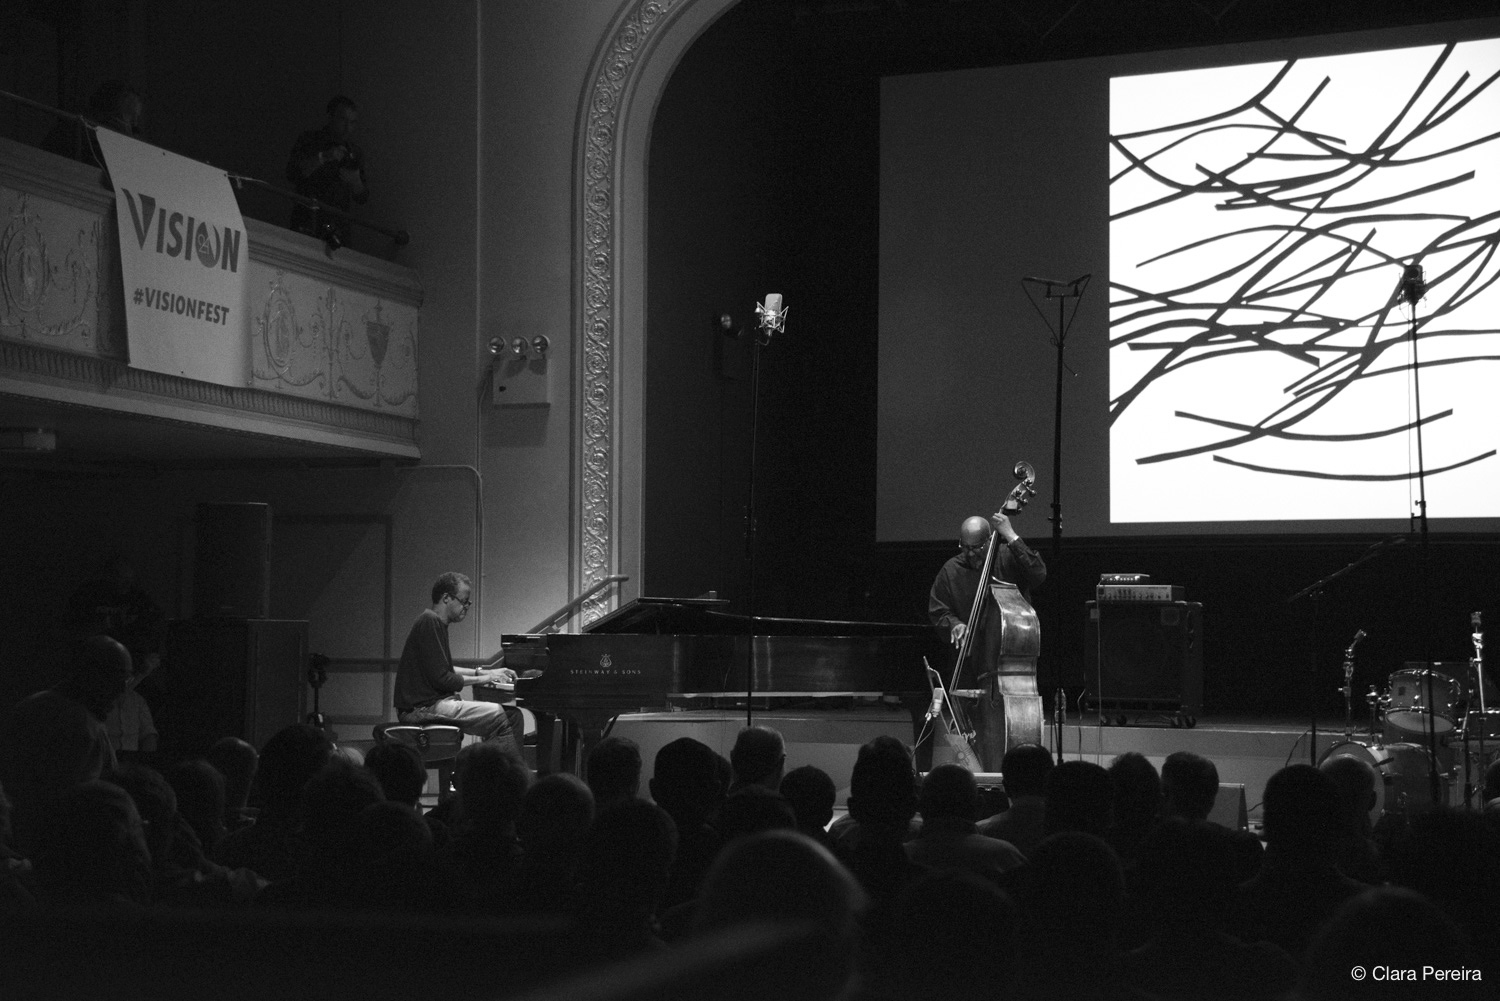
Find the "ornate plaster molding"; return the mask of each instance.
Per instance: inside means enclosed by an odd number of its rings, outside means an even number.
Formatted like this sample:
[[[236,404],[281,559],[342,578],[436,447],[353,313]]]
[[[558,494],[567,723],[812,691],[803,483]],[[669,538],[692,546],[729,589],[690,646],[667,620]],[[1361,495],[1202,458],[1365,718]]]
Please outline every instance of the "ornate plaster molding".
[[[278,423],[314,426],[370,439],[370,451],[382,452],[381,442],[411,446],[416,440],[417,420],[388,412],[372,411],[253,389],[218,385],[128,367],[118,361],[9,341],[0,341],[0,383],[0,393],[31,396],[51,402],[64,402],[57,390],[69,390],[67,400],[104,410],[129,409],[139,414],[142,403],[180,420],[183,411],[216,412],[231,418],[260,417]]]
[[[576,353],[575,552],[578,592],[585,591],[612,573],[618,557],[619,467],[618,387],[619,261],[621,191],[619,181],[619,130],[625,102],[654,39],[691,0],[629,0],[615,20],[592,65],[579,124],[578,255],[579,349]],[[601,597],[584,604],[581,618],[588,624],[609,610],[610,597]]]

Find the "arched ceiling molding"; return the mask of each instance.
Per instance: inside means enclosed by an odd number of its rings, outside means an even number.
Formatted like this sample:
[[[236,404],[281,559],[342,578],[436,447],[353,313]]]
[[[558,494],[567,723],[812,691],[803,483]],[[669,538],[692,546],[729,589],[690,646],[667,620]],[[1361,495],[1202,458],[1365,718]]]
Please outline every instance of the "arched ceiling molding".
[[[638,576],[640,566],[645,313],[646,177],[651,122],[672,70],[697,36],[739,0],[624,0],[592,62],[580,106],[575,145],[575,323],[571,547],[575,593],[582,593],[615,572]],[[584,625],[613,608],[619,592],[608,588],[581,609]],[[634,581],[624,593],[638,593]]]

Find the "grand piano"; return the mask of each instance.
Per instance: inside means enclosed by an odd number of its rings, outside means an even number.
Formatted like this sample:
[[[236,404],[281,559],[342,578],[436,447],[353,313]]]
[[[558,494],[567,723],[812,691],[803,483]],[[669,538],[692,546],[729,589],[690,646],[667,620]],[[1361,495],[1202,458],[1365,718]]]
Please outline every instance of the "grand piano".
[[[567,768],[601,739],[617,714],[660,709],[696,699],[706,706],[722,700],[803,700],[864,697],[897,699],[915,715],[927,705],[929,694],[923,666],[924,655],[939,663],[941,647],[932,628],[922,625],[771,618],[730,614],[726,600],[641,597],[592,622],[582,633],[515,634],[501,637],[507,666],[521,675],[513,694],[538,716],[538,770],[551,771],[552,715],[568,723],[562,743],[562,765]],[[475,688],[476,698],[503,701],[512,697],[507,690]],[[753,640],[753,674],[748,673]]]

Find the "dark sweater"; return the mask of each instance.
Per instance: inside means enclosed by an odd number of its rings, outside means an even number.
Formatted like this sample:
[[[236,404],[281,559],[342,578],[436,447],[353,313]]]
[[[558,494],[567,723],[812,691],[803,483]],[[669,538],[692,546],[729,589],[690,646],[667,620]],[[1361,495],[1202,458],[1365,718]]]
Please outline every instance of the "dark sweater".
[[[399,712],[429,705],[441,699],[454,696],[464,688],[465,682],[454,670],[449,646],[447,623],[434,611],[427,609],[419,615],[406,640],[397,671],[394,688],[394,704]]]

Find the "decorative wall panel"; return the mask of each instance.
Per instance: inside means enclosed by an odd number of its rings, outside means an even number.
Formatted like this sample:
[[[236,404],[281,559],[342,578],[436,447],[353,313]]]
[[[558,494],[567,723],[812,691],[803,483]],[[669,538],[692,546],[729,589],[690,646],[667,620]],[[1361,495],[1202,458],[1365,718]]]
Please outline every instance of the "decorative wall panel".
[[[389,300],[363,290],[346,288],[252,260],[250,277],[252,386],[256,389],[411,417],[417,416],[417,351],[418,307]]]
[[[99,323],[100,251],[102,221],[98,213],[7,187],[0,187],[0,306],[0,338],[93,355],[119,356],[119,345]]]

